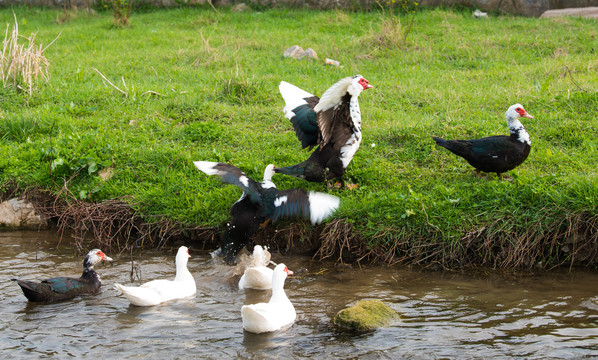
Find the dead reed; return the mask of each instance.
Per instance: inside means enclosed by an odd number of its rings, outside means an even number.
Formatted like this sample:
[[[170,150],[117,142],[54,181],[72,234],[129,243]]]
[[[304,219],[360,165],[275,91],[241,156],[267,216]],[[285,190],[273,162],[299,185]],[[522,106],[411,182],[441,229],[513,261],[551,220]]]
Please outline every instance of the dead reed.
[[[44,52],[58,37],[45,47],[35,44],[35,41],[37,33],[33,33],[26,38],[27,44],[25,45],[19,43],[19,38],[24,38],[19,35],[18,23],[15,15],[15,23],[10,31],[10,24],[6,25],[5,37],[3,41],[3,48],[0,57],[0,75],[4,87],[13,87],[31,94],[36,84],[40,78],[45,81],[49,81],[49,74],[48,69],[50,64],[48,59],[44,56]]]

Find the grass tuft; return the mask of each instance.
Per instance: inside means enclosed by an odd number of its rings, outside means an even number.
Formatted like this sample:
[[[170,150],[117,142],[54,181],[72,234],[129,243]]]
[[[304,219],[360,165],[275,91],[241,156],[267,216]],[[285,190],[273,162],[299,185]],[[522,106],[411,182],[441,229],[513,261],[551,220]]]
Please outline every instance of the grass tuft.
[[[49,81],[49,74],[48,70],[50,63],[44,54],[47,47],[44,48],[40,45],[36,45],[35,41],[37,33],[33,33],[28,37],[26,45],[19,43],[19,29],[17,20],[15,14],[12,29],[9,23],[6,27],[5,36],[3,43],[3,48],[0,57],[0,76],[4,87],[13,87],[31,94],[39,78],[44,81]]]

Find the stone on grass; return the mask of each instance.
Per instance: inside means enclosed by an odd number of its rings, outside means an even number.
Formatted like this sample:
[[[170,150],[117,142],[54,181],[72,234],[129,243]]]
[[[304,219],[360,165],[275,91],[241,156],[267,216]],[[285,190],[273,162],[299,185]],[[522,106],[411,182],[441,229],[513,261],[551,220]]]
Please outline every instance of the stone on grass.
[[[583,8],[574,8],[554,9],[545,11],[540,17],[542,18],[546,18],[564,16],[571,16],[598,19],[598,7],[585,7]]]
[[[283,54],[284,58],[285,57],[299,58],[304,52],[303,48],[297,45],[295,45],[291,47],[287,48]]]
[[[238,4],[233,6],[231,9],[232,12],[243,12],[249,10],[249,7],[244,3],[240,3]]]
[[[482,11],[476,9],[473,13],[472,16],[475,18],[488,18],[488,16],[486,12],[482,12]]]
[[[311,48],[307,48],[299,57],[299,59],[318,59],[317,53]]]
[[[333,320],[334,324],[342,328],[359,331],[370,331],[382,327],[389,326],[393,320],[399,318],[399,314],[395,311],[379,300],[363,300],[350,307],[340,311],[334,316]]]
[[[17,229],[33,229],[44,228],[48,226],[48,222],[47,219],[43,218],[35,212],[33,205],[25,200],[14,198],[0,203],[0,227],[5,227]]]

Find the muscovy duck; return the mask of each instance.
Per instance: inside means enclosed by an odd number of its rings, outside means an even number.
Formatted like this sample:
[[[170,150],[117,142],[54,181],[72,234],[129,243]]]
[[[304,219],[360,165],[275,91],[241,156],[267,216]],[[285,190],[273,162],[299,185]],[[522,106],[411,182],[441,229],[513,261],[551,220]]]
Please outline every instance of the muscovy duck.
[[[302,217],[310,219],[313,225],[319,223],[331,215],[339,207],[340,199],[332,195],[300,189],[292,189],[279,191],[271,180],[274,173],[275,167],[271,164],[266,167],[263,181],[259,183],[250,178],[243,172],[235,166],[223,163],[201,161],[197,161],[193,164],[200,170],[208,175],[218,175],[223,182],[235,185],[242,189],[243,193],[231,208],[232,221],[227,226],[227,230],[221,241],[221,254],[227,262],[232,263],[238,251],[242,249],[256,231],[269,220],[275,222],[282,217]]]
[[[432,137],[437,144],[447,149],[453,153],[464,158],[475,168],[478,175],[481,171],[489,173],[494,171],[500,179],[502,173],[513,169],[525,161],[529,154],[531,147],[530,137],[519,120],[520,117],[533,118],[520,104],[516,104],[509,107],[505,114],[510,132],[510,136],[502,135],[486,137],[481,139],[465,140],[445,140],[434,136]]]
[[[175,261],[176,265],[176,275],[174,280],[155,280],[145,283],[138,287],[130,286],[124,286],[118,283],[114,283],[114,287],[122,293],[129,301],[132,305],[141,306],[153,306],[171,300],[185,298],[195,295],[196,291],[196,284],[194,279],[187,267],[188,260],[190,257],[187,247],[181,246],[178,250]]]
[[[284,113],[292,124],[303,148],[318,146],[306,161],[292,166],[276,168],[274,172],[293,176],[313,182],[320,182],[337,179],[344,185],[343,175],[345,171],[359,147],[362,139],[361,126],[361,114],[358,100],[358,96],[362,91],[373,87],[362,75],[357,75],[342,79],[325,91],[321,99],[289,83],[282,81],[279,87],[280,92],[285,102]]]
[[[293,273],[283,264],[278,264],[275,268],[272,275],[272,296],[268,303],[260,303],[242,306],[241,311],[243,324],[243,328],[247,331],[255,334],[277,331],[290,325],[296,320],[296,312],[293,305],[288,298],[284,290],[284,284],[286,277]]]
[[[271,263],[270,258],[270,254],[267,250],[267,248],[263,248],[259,245],[254,245],[253,253],[248,264],[241,277],[238,285],[239,289],[246,289],[267,290],[272,288],[272,277],[273,269],[266,267]]]
[[[100,249],[92,249],[86,256],[83,263],[83,273],[80,278],[60,277],[51,278],[40,282],[36,282],[24,280],[10,279],[18,283],[27,299],[32,302],[51,302],[73,298],[79,295],[95,293],[100,289],[101,281],[99,276],[94,269],[94,265],[102,261],[112,261],[112,258],[108,257]]]

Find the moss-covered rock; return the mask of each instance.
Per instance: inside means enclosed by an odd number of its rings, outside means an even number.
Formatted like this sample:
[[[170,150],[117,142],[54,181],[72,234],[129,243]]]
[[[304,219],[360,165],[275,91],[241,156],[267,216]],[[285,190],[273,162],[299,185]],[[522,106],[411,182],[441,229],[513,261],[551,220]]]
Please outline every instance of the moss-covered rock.
[[[379,300],[363,300],[350,307],[340,311],[333,317],[333,323],[338,326],[347,329],[361,331],[369,331],[380,327],[384,327],[390,325],[391,321],[399,317],[398,313]]]

